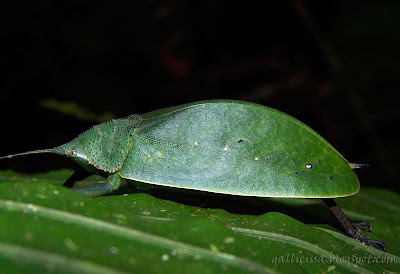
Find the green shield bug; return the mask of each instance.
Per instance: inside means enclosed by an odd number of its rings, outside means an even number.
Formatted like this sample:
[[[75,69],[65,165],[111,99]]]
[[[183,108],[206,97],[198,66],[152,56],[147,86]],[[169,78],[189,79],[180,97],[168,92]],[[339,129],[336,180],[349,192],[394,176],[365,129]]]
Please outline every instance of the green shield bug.
[[[96,196],[108,193],[118,188],[124,179],[137,181],[149,184],[243,196],[303,198],[322,198],[347,235],[365,244],[385,251],[386,243],[366,238],[360,232],[371,228],[368,223],[355,224],[350,222],[332,198],[351,196],[359,191],[358,178],[352,169],[362,167],[362,165],[350,163],[329,143],[305,124],[282,112],[254,103],[230,100],[209,100],[154,111],[141,115],[131,115],[122,119],[112,120],[92,127],[70,142],[52,149],[34,151],[11,155],[1,158],[11,158],[15,156],[37,153],[54,153],[71,158],[90,172],[101,172],[107,175],[107,182],[72,189],[87,196]],[[64,185],[72,187],[78,176],[76,172]]]

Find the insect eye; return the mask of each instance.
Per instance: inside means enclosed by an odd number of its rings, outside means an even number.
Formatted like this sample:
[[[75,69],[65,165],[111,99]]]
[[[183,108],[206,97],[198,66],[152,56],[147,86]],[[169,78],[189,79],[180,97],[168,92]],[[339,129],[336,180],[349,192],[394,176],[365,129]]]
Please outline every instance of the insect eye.
[[[77,153],[76,152],[74,149],[71,149],[68,153],[69,157],[73,157],[72,158],[76,157]]]

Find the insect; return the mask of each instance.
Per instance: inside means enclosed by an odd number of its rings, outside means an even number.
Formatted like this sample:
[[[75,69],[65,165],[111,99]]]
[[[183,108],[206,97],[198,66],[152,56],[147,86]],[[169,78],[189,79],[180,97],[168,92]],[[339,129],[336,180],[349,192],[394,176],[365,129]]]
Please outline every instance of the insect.
[[[372,229],[368,223],[351,223],[332,198],[349,196],[359,192],[359,180],[352,169],[364,166],[348,162],[334,147],[309,127],[292,117],[277,110],[253,103],[233,100],[208,100],[154,111],[141,115],[131,115],[125,118],[113,120],[92,127],[68,143],[51,149],[32,151],[1,157],[0,159],[36,153],[53,153],[69,157],[89,171],[107,175],[107,182],[72,189],[84,195],[93,196],[103,195],[119,188],[123,180],[133,180],[149,184],[243,196],[303,198],[322,198],[347,235],[365,244],[386,251],[386,244],[380,241],[368,239],[359,232]],[[71,188],[80,174],[76,173],[64,185]]]

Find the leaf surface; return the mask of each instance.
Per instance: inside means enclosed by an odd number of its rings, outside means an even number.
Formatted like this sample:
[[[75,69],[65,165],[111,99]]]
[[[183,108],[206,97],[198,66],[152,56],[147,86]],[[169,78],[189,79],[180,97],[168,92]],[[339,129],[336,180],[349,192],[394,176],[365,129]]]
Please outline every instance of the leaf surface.
[[[357,195],[337,200],[349,217],[356,221],[370,221],[374,232],[364,233],[368,237],[385,241],[388,245],[388,252],[384,253],[361,244],[347,237],[341,232],[332,227],[328,209],[317,199],[246,198],[228,195],[220,195],[191,191],[167,189],[151,190],[146,193],[139,193],[132,187],[125,186],[116,195],[94,198],[85,197],[58,185],[64,181],[71,172],[67,170],[36,175],[23,175],[8,171],[0,171],[0,271],[5,272],[22,272],[41,273],[45,271],[71,273],[122,273],[135,272],[174,273],[178,270],[182,272],[211,273],[221,272],[234,273],[285,273],[293,271],[300,273],[333,273],[354,272],[359,273],[400,272],[400,251],[397,245],[400,227],[398,218],[400,207],[398,195],[381,189],[364,189]],[[371,258],[380,262],[361,262],[362,258]]]

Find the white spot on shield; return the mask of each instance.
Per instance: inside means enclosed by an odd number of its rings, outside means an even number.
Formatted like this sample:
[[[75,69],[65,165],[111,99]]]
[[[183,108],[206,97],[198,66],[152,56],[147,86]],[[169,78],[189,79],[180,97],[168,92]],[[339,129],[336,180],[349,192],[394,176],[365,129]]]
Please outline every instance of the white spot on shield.
[[[228,150],[228,146],[229,145],[225,146],[223,150],[226,151]]]

